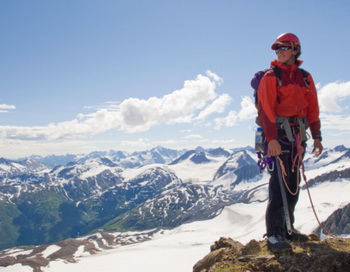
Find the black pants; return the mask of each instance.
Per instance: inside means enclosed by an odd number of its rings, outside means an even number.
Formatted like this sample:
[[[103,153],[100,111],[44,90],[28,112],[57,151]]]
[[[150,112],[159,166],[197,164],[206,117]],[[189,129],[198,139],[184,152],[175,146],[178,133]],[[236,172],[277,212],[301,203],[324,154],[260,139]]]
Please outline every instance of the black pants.
[[[286,221],[284,212],[279,180],[277,170],[275,164],[272,170],[273,171],[269,171],[270,175],[269,186],[269,199],[268,203],[265,217],[266,221],[267,236],[276,235],[280,235],[285,237],[287,233],[286,226]],[[287,144],[281,144],[283,153],[279,156],[283,163],[286,173],[285,179],[291,192],[293,193],[298,192],[294,195],[290,193],[286,187],[285,189],[287,198],[290,220],[292,227],[295,220],[294,213],[295,207],[298,201],[299,195],[299,190],[300,172],[298,168],[298,163],[293,167],[293,160],[297,153],[297,149],[295,145]],[[306,147],[305,143],[303,143],[303,147]]]

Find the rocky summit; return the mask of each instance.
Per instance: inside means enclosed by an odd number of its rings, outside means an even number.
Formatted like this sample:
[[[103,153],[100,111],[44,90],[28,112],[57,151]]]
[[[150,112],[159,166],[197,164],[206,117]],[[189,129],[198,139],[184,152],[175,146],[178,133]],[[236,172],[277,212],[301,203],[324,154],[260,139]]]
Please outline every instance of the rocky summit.
[[[321,241],[315,234],[310,234],[308,242],[292,242],[293,252],[282,254],[273,254],[269,252],[266,245],[266,241],[260,241],[252,240],[245,245],[242,244],[229,238],[221,238],[212,245],[208,254],[194,265],[193,272],[287,272],[346,272],[350,271],[350,239],[334,239],[328,238]]]

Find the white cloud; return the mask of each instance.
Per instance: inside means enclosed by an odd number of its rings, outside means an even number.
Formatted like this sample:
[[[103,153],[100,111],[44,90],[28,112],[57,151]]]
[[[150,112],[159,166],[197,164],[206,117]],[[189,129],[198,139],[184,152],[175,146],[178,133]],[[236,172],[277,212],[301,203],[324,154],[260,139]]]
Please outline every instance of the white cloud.
[[[100,133],[115,127],[118,121],[118,116],[113,112],[105,110],[100,110],[95,113],[87,115],[80,114],[76,119],[69,121],[49,124],[48,126],[21,127],[15,126],[4,126],[0,127],[0,134],[1,138],[20,139],[45,139],[50,140],[67,138],[66,139],[82,136],[91,135]]]
[[[215,124],[215,129],[219,129],[224,126],[227,127],[232,127],[236,125],[238,120],[238,115],[236,111],[230,111],[226,117],[224,118],[217,118],[214,120],[216,125]]]
[[[214,120],[216,125],[214,128],[219,129],[224,126],[228,127],[232,127],[236,125],[239,121],[249,120],[255,118],[257,114],[255,106],[253,102],[250,97],[246,96],[243,96],[240,104],[241,108],[239,112],[234,111],[230,111],[226,117],[222,118],[217,118]]]
[[[350,131],[350,126],[347,124],[350,124],[350,116],[348,115],[338,115],[322,114],[321,117],[321,123],[322,129],[338,130],[343,131]]]
[[[202,120],[214,113],[220,113],[224,112],[227,106],[231,103],[232,99],[228,94],[222,94],[217,98],[209,105],[202,111],[199,114],[195,119],[198,120]]]
[[[221,78],[217,75],[209,70],[207,70],[206,73],[207,75],[213,79],[215,79],[213,80],[219,83],[217,84],[221,84],[223,83],[223,79]]]
[[[319,92],[318,93],[318,97],[320,106],[320,110],[323,112],[341,112],[345,109],[338,103],[345,99],[350,97],[350,81],[347,82],[338,82],[330,83],[320,88]]]
[[[195,79],[185,81],[183,87],[161,97],[151,97],[147,99],[129,98],[119,103],[110,101],[105,103],[104,108],[99,107],[95,112],[88,114],[79,114],[75,119],[68,121],[48,124],[47,126],[22,127],[16,126],[0,126],[0,139],[41,140],[73,139],[95,135],[113,129],[117,129],[124,132],[130,133],[147,131],[154,126],[184,123],[209,121],[205,124],[210,124],[209,115],[216,113],[224,113],[231,102],[232,98],[227,94],[219,95],[216,91],[217,86],[222,82],[221,78],[208,70],[205,75],[198,75]],[[350,96],[350,82],[334,82],[320,88],[319,97],[321,112],[340,112],[346,110],[346,105],[342,106],[342,101]],[[214,119],[216,129],[223,127],[233,127],[239,122],[256,118],[256,108],[250,97],[245,96],[241,99],[239,111],[232,109],[226,116]],[[350,122],[349,115],[322,115],[322,129],[333,129],[348,130],[344,124]],[[6,111],[16,109],[15,105],[0,104],[0,111]],[[124,145],[131,145],[136,142],[124,142]],[[142,145],[147,144],[143,141]]]
[[[257,114],[256,108],[254,103],[253,102],[250,97],[246,96],[244,96],[240,104],[241,105],[241,109],[238,115],[239,120],[243,121],[244,120],[249,120],[255,118]]]
[[[184,138],[187,139],[195,139],[196,140],[204,138],[200,135],[194,134],[190,135],[188,135]]]
[[[227,95],[221,96],[212,105],[212,101],[218,96],[215,90],[217,86],[222,80],[212,72],[208,71],[208,76],[199,75],[193,80],[186,80],[182,88],[160,98],[156,97],[152,97],[146,100],[135,98],[129,98],[116,105],[109,103],[108,107],[87,115],[79,114],[75,120],[49,124],[48,126],[22,127],[14,126],[0,126],[0,137],[12,139],[44,139],[48,140],[73,138],[94,135],[115,128],[129,133],[146,131],[154,126],[162,124],[189,123],[193,121],[198,112],[204,112],[203,115],[207,115],[211,112],[218,111],[221,106],[223,108],[224,100],[228,100]],[[4,104],[2,108],[12,107]],[[208,105],[210,109],[206,111]]]
[[[216,82],[207,77],[199,74],[196,79],[185,81],[184,87],[160,98],[152,97],[147,100],[143,100],[135,98],[131,98],[123,101],[120,105],[121,129],[127,132],[138,132],[148,130],[150,127],[161,124],[190,123],[193,119],[196,112],[206,107],[208,103],[214,99],[217,95],[215,91],[216,86]]]
[[[1,104],[0,105],[0,113],[7,113],[8,111],[9,110],[13,110],[17,108],[13,105]]]

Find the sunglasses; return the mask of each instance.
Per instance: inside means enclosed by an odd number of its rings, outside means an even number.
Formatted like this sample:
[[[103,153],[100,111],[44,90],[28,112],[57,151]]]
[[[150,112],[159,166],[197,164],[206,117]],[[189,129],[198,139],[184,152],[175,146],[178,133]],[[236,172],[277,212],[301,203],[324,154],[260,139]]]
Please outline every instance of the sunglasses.
[[[292,47],[290,46],[280,46],[282,47],[278,47],[275,51],[277,53],[282,50],[282,51],[286,51],[292,49]]]

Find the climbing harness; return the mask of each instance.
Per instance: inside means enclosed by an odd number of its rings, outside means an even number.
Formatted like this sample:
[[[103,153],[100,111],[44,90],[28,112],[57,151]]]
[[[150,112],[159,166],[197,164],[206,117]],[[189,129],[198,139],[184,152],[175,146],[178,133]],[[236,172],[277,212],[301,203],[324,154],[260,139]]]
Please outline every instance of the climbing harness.
[[[308,139],[306,131],[307,127],[305,120],[305,118],[297,117],[286,117],[276,116],[276,122],[280,127],[281,128],[285,130],[286,136],[289,141],[290,142],[294,142],[295,140],[293,136],[292,129],[290,123],[296,123],[299,125],[301,136],[302,134],[302,141],[306,141]]]

